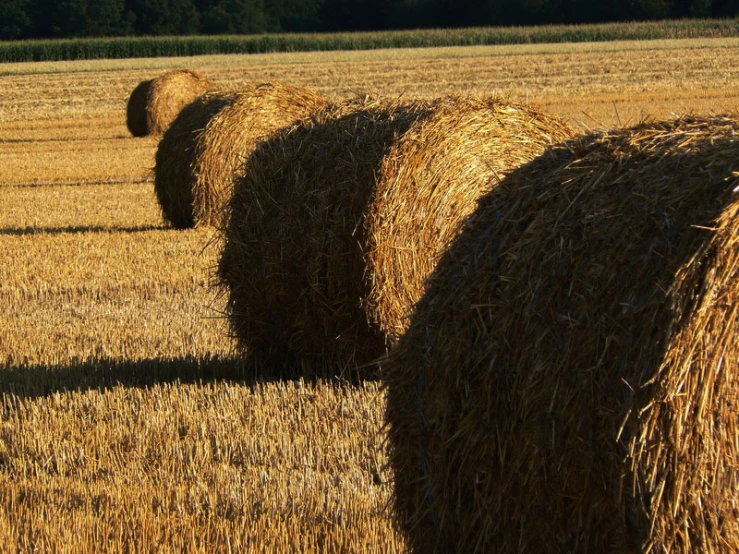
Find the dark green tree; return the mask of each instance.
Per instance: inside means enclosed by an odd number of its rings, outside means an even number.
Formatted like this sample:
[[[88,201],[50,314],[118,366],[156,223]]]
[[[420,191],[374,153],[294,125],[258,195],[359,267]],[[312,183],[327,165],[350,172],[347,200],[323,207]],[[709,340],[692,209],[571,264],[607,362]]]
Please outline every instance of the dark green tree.
[[[134,30],[136,35],[173,35],[196,34],[200,31],[200,15],[192,0],[125,0],[127,9],[136,15],[136,19],[134,23]]]
[[[672,0],[634,0],[632,6],[632,17],[641,20],[646,20],[665,19],[670,17],[673,12]]]
[[[596,2],[592,0],[562,0],[562,5],[559,22],[568,23],[584,23],[607,22],[626,20],[633,18],[631,7],[631,2],[627,2],[620,0],[599,0]]]
[[[390,5],[389,26],[393,28],[419,28],[435,26],[439,10],[437,0],[391,0]]]
[[[30,2],[27,0],[3,0],[0,3],[0,40],[24,38],[29,34],[32,28],[32,20],[30,14]]]
[[[301,32],[325,30],[330,31],[383,29],[562,23],[581,23],[692,17],[735,17],[739,15],[739,0],[383,0],[0,0],[0,39],[116,35],[177,35],[203,32],[209,34],[241,34],[284,31]]]
[[[690,2],[689,11],[686,15],[693,17],[698,17],[702,18],[711,16],[712,8],[712,0],[693,0]],[[678,16],[684,16],[681,12]]]
[[[505,13],[510,14],[506,24],[539,24],[561,22],[562,20],[561,14],[563,9],[561,0],[520,0],[516,1],[509,1],[506,7]]]
[[[320,11],[320,17],[325,31],[362,30],[388,29],[392,8],[390,1],[386,0],[325,0]]]
[[[735,17],[739,16],[739,1],[735,0],[713,0],[712,7],[712,15],[715,17]]]
[[[242,34],[261,33],[277,29],[271,29],[265,11],[264,0],[206,0],[197,3],[200,11],[201,25],[202,32],[208,34]]]
[[[265,0],[265,13],[268,20],[270,29],[292,32],[297,32],[318,31],[322,29],[321,16],[320,16],[325,0]]]
[[[51,12],[45,15],[51,19],[51,31],[54,36],[63,37],[79,37],[123,35],[132,33],[132,26],[133,14],[126,12],[124,0],[58,0],[54,4]]]

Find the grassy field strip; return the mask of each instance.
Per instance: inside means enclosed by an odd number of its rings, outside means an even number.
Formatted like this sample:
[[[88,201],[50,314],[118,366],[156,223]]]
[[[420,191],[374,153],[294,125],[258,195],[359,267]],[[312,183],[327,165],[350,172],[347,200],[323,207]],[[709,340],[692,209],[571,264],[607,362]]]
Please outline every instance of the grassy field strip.
[[[14,170],[0,173],[0,189],[3,185],[22,184],[52,184],[61,183],[72,184],[106,182],[140,182],[149,179],[151,169],[153,165],[153,148],[148,141],[136,141],[129,139],[93,139],[78,141],[61,141],[53,143],[0,143],[0,158]]]
[[[225,321],[208,305],[212,300],[204,290],[178,291],[148,295],[138,290],[117,290],[113,288],[103,292],[81,291],[44,294],[32,291],[40,296],[37,300],[24,298],[20,302],[17,295],[2,295],[3,301],[14,301],[15,305],[9,308],[2,318],[3,328],[0,335],[3,345],[3,362],[12,366],[24,366],[44,363],[61,367],[72,366],[92,359],[138,361],[151,360],[154,356],[174,360],[203,355],[203,353],[229,355],[230,349]],[[25,337],[18,336],[20,330],[25,330]],[[41,314],[46,314],[42,321],[37,320]]]
[[[0,75],[29,75],[74,72],[118,72],[124,70],[164,70],[174,67],[228,67],[234,65],[241,67],[260,67],[264,65],[298,65],[332,63],[381,62],[400,60],[436,60],[450,58],[462,58],[572,54],[619,53],[658,50],[734,49],[739,47],[739,38],[697,38],[636,41],[620,41],[589,43],[569,43],[436,47],[420,49],[397,48],[368,51],[304,52],[258,54],[242,54],[152,58],[132,58],[128,59],[43,62],[0,63]]]
[[[36,399],[4,394],[0,450],[0,544],[59,552],[101,552],[142,551],[175,552],[401,552],[402,546],[391,530],[385,509],[390,487],[384,481],[380,421],[384,399],[375,383],[356,388],[294,384],[266,384],[253,388],[222,383],[199,385],[156,385],[147,389],[120,387],[104,391],[93,390],[72,394],[54,394]]]
[[[93,139],[89,141],[69,141],[28,145],[23,143],[0,144],[0,155],[5,163],[11,164],[14,169],[12,174],[0,176],[0,188],[6,184],[46,184],[61,183],[112,182],[140,181],[148,179],[153,162],[153,153],[150,145],[130,140],[122,141],[118,139],[108,140]],[[79,177],[81,171],[85,171],[83,179]]]
[[[671,20],[596,24],[496,27],[492,26],[456,29],[429,29],[328,33],[292,33],[249,35],[125,37],[30,40],[11,42],[0,42],[0,60],[11,62],[125,58],[205,55],[210,54],[252,54],[270,52],[373,50],[387,48],[427,48],[431,47],[547,43],[608,42],[618,40],[646,41],[644,40],[737,37],[736,19],[713,19]]]
[[[565,117],[599,121],[605,126],[619,125],[613,109],[614,101],[627,111],[623,121],[638,119],[643,111],[662,118],[677,109],[683,111],[684,103],[670,107],[671,99],[695,97],[691,108],[698,111],[727,111],[735,108],[739,102],[739,68],[734,62],[736,48],[722,48],[625,50],[620,52],[588,52],[510,56],[452,57],[419,61],[413,52],[407,59],[324,62],[306,65],[272,63],[278,55],[264,56],[264,65],[239,65],[238,56],[220,56],[204,58],[196,66],[224,87],[236,87],[250,80],[274,80],[314,88],[334,98],[345,97],[358,92],[427,97],[451,92],[472,93],[496,93],[540,104]],[[118,72],[60,73],[40,79],[30,74],[6,77],[6,94],[0,98],[0,126],[14,125],[17,132],[28,138],[33,131],[18,129],[22,121],[35,122],[40,120],[109,119],[117,113],[122,126],[128,94],[141,79],[153,76],[156,72],[136,68]],[[641,94],[648,99],[659,95],[662,100],[659,109],[649,110],[639,100]],[[703,98],[704,91],[722,91],[723,97]],[[120,137],[126,129],[109,127],[111,137]],[[551,102],[552,98],[563,99],[565,110]],[[584,118],[582,109],[574,108],[577,103],[587,108],[588,116]],[[603,96],[608,98],[606,105],[594,100]],[[95,122],[85,121],[80,126],[94,126]],[[2,133],[5,139],[13,139],[12,133]],[[139,166],[150,163],[146,158]],[[638,102],[635,109],[628,108]]]
[[[0,203],[4,208],[0,228],[0,236],[33,232],[44,233],[51,231],[60,233],[67,229],[71,231],[89,230],[133,230],[139,228],[157,228],[163,225],[152,187],[149,183],[116,185],[106,184],[83,185],[75,184],[50,187],[38,186],[26,187],[0,186]],[[40,218],[35,202],[39,197],[43,198],[45,209],[49,212]],[[92,213],[89,205],[94,205],[97,209]]]
[[[88,141],[93,139],[130,138],[130,134],[119,116],[110,118],[96,118],[95,123],[81,127],[79,119],[72,119],[66,120],[58,119],[51,122],[47,120],[23,120],[0,123],[0,144],[17,142],[32,143],[67,141]]]
[[[669,96],[658,93],[635,93],[625,97],[622,93],[589,95],[586,99],[567,96],[529,97],[529,100],[544,109],[567,117],[579,128],[586,130],[600,129],[632,125],[649,118],[667,118],[677,115],[689,113],[736,113],[739,108],[739,92],[725,89],[706,89],[702,90],[676,91]]]
[[[30,234],[0,233],[0,259],[4,260],[0,274],[0,300],[9,307],[4,312],[0,329],[1,363],[43,364],[66,365],[92,356],[109,359],[142,360],[153,356],[177,358],[204,354],[228,355],[232,347],[222,310],[209,287],[215,254],[209,231],[176,232],[147,227],[161,223],[153,218],[137,227],[118,228],[109,222],[109,231],[97,232],[84,226],[95,222],[81,218],[72,227],[69,221],[58,220],[48,227],[46,222]],[[75,212],[66,212],[66,216],[74,221]]]
[[[157,143],[154,138],[132,139],[125,128],[124,112],[116,118],[105,118],[83,121],[76,119],[51,122],[47,120],[13,121],[0,123],[0,158],[4,162],[0,172],[0,190],[5,185],[112,183],[140,182],[149,180],[154,162],[154,153]]]
[[[209,268],[215,264],[216,248],[209,247],[212,230],[175,231],[168,229],[150,230],[145,226],[140,228],[118,229],[113,224],[108,232],[86,232],[83,222],[80,231],[65,232],[44,234],[41,227],[41,232],[22,236],[3,236],[0,251],[4,264],[0,271],[4,294],[21,289],[21,285],[33,289],[44,283],[53,283],[52,294],[72,290],[86,290],[103,291],[113,288],[119,289],[146,290],[161,288],[176,291],[182,287],[207,286]],[[26,253],[32,249],[38,255],[31,259]]]

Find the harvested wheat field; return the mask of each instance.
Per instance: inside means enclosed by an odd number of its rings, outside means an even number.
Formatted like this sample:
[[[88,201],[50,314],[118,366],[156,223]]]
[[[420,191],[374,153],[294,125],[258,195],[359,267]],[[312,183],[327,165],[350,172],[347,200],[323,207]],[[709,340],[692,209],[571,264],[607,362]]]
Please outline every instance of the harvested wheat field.
[[[406,318],[423,289],[423,281],[468,214],[474,210],[478,197],[493,187],[493,180],[530,160],[557,141],[572,136],[572,130],[560,120],[499,99],[449,96],[430,102],[402,102],[392,99],[361,98],[330,106],[275,134],[255,150],[242,177],[236,180],[229,209],[230,219],[218,273],[228,294],[228,307],[233,330],[245,351],[264,360],[281,359],[290,354],[299,359],[338,364],[340,372],[355,364],[365,365],[380,357],[404,328]]]
[[[739,522],[734,501],[739,489],[737,382],[739,340],[737,287],[739,188],[739,117],[686,117],[583,138],[553,150],[503,180],[482,202],[466,228],[439,264],[407,332],[385,366],[399,520],[416,552],[726,552],[739,550]]]
[[[236,91],[205,94],[184,108],[172,123],[162,138],[157,149],[154,173],[154,187],[164,218],[177,228],[188,228],[197,225],[225,226],[225,206],[230,196],[234,178],[243,173],[244,164],[259,142],[277,130],[288,125],[327,104],[327,99],[307,89],[276,83],[250,83]]]
[[[610,127],[636,123],[644,113],[666,118],[672,112],[710,113],[735,108],[739,97],[739,70],[734,62],[738,40],[711,40],[349,52],[17,64],[0,64],[0,398],[0,552],[335,552],[405,552],[405,539],[392,528],[391,475],[383,449],[385,394],[376,382],[353,383],[335,379],[307,383],[278,377],[241,360],[229,335],[225,299],[210,291],[218,256],[209,227],[176,231],[163,222],[152,184],[157,138],[132,138],[126,124],[128,96],[140,82],[184,65],[203,72],[220,88],[238,88],[252,82],[281,82],[318,91],[336,103],[363,91],[402,96],[409,102],[449,93],[510,96],[511,103],[533,103],[579,127]]]
[[[142,81],[132,91],[127,104],[127,126],[132,135],[136,137],[151,135],[157,137],[162,135],[183,108],[198,97],[207,92],[215,89],[214,85],[205,75],[198,71],[186,69],[179,69],[166,72],[156,78]]]

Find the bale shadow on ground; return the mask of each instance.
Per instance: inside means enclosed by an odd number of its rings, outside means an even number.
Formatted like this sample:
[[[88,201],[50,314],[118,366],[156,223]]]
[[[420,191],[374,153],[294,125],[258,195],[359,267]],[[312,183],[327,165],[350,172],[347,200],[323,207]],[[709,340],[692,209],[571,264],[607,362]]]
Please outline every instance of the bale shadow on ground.
[[[0,236],[17,236],[40,235],[79,234],[90,233],[124,233],[131,234],[162,230],[169,230],[170,226],[162,225],[121,226],[100,226],[94,225],[92,226],[41,227],[12,227],[0,228]]]
[[[307,382],[330,381],[355,386],[371,379],[357,377],[358,372],[349,370],[306,374],[298,364],[289,364],[278,368],[234,355],[230,356],[215,356],[171,358],[157,357],[135,360],[127,360],[91,357],[66,364],[53,365],[16,363],[11,361],[0,365],[0,395],[11,394],[24,399],[38,398],[61,392],[96,390],[103,391],[117,386],[142,388],[167,383],[192,384],[221,381],[230,381],[248,386],[273,382],[286,382],[300,380]]]

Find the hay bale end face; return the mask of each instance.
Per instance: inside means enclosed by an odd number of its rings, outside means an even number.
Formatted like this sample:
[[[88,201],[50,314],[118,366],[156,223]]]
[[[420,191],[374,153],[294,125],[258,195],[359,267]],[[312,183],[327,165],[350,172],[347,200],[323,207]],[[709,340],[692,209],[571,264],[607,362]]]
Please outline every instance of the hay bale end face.
[[[147,113],[147,122],[149,133],[155,136],[161,136],[184,107],[204,93],[215,90],[215,85],[203,74],[194,70],[184,69],[170,71],[153,80],[149,93],[149,97]]]
[[[223,226],[225,214],[224,208],[231,193],[233,179],[243,171],[244,164],[258,143],[280,128],[286,126],[325,105],[327,99],[307,89],[272,83],[251,83],[238,91],[219,93],[206,93],[184,108],[170,126],[160,141],[156,156],[155,175],[155,190],[165,218],[177,228],[185,228],[197,225]]]
[[[216,86],[203,74],[195,70],[184,69],[169,71],[154,79],[141,82],[130,95],[127,107],[127,125],[133,136],[139,137],[151,135],[157,137],[162,135],[170,124],[184,107],[204,93],[215,90]]]
[[[149,134],[147,118],[147,106],[150,88],[151,90],[152,80],[146,80],[139,83],[132,92],[127,103],[127,127],[130,133],[135,137],[143,137]]]
[[[218,273],[228,293],[231,324],[242,347],[252,354],[269,358],[288,352],[303,359],[337,362],[341,367],[370,363],[382,356],[406,323],[404,318],[423,289],[423,279],[458,229],[462,219],[475,208],[477,198],[490,188],[493,175],[501,174],[532,158],[557,139],[571,136],[571,130],[560,122],[528,109],[492,99],[445,98],[434,102],[401,103],[388,100],[360,99],[319,111],[266,141],[254,152],[243,177],[237,180],[230,206],[231,216]]]
[[[194,190],[197,179],[194,171],[195,161],[198,151],[197,145],[211,118],[217,113],[235,100],[235,93],[206,93],[184,108],[166,131],[159,143],[155,157],[154,180],[154,189],[164,218],[175,228],[182,229],[194,227],[196,223],[194,212]]]
[[[368,288],[366,310],[373,325],[382,330],[388,347],[406,330],[408,316],[423,293],[425,279],[433,270],[441,254],[461,230],[461,223],[476,208],[478,199],[510,171],[530,161],[553,144],[572,137],[574,131],[559,119],[528,107],[493,98],[482,99],[447,97],[434,102],[428,115],[418,120],[404,135],[399,137],[382,161],[365,221],[366,255],[368,262]]]
[[[556,149],[516,171],[485,196],[431,276],[408,331],[393,350],[382,371],[388,387],[387,415],[399,523],[416,552],[723,552],[739,550],[739,522],[735,499],[739,491],[738,412],[739,386],[739,287],[739,198],[735,190],[739,183],[739,120],[721,117],[690,117],[586,137]]]

